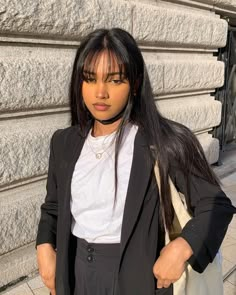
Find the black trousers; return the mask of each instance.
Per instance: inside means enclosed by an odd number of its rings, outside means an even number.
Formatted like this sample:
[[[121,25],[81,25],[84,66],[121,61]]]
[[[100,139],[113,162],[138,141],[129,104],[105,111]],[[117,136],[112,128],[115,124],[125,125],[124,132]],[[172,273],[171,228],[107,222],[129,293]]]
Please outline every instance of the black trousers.
[[[74,295],[111,295],[115,294],[117,279],[118,268],[120,249],[120,244],[112,244],[90,243],[83,239],[77,238],[77,247],[75,265],[75,290]]]

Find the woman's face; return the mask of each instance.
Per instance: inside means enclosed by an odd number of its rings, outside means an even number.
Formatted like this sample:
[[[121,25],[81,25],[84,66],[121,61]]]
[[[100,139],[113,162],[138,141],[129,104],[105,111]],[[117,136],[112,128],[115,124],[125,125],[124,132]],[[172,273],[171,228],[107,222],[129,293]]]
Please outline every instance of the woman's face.
[[[124,75],[120,77],[118,64],[113,61],[112,72],[107,71],[107,69],[111,68],[109,65],[110,60],[107,52],[103,52],[97,59],[96,68],[96,73],[87,72],[85,67],[83,74],[82,93],[83,99],[86,106],[95,119],[102,120],[107,120],[112,118],[119,114],[123,109],[127,103],[130,90],[130,86],[129,82]]]

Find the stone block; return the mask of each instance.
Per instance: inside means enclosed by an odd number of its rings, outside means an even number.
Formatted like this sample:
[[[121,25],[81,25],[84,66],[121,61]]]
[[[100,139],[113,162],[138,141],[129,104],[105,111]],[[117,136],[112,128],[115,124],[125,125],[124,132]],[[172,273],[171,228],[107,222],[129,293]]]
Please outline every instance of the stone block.
[[[0,32],[6,34],[31,35],[45,37],[51,36],[60,39],[69,39],[77,40],[95,29],[104,27],[108,28],[115,27],[121,27],[128,31],[131,31],[131,14],[132,8],[130,4],[124,1],[102,0],[90,0],[92,1],[81,0],[59,1],[55,0],[47,1],[31,0],[15,1],[5,0],[0,6]]]
[[[135,38],[141,42],[156,43],[161,45],[208,48],[216,48],[225,46],[227,35],[227,22],[210,15],[203,15],[199,12],[195,11],[187,13],[178,8],[168,8],[157,5],[151,5],[156,1],[144,1],[144,3],[125,1],[99,0],[93,0],[88,2],[84,0],[77,1],[73,0],[67,1],[59,1],[53,0],[49,2],[32,1],[14,2],[7,0],[0,6],[0,22],[1,32],[5,34],[19,35],[26,36],[31,35],[44,37],[46,38],[50,37],[66,40],[77,40],[97,28],[103,28],[120,27],[134,34]]]
[[[224,283],[224,295],[235,295],[236,286],[231,283],[230,282],[226,280]]]
[[[179,92],[191,90],[208,89],[216,88],[223,86],[224,82],[224,63],[219,61],[189,60],[185,61],[183,60],[173,61],[163,61],[164,65],[164,73],[163,77],[164,81],[164,86],[163,93]]]
[[[64,106],[68,106],[68,92],[71,75],[72,67],[75,55],[75,50],[51,50],[26,48],[22,49],[15,48],[9,49],[3,46],[3,52],[0,53],[0,79],[1,83],[0,94],[0,107],[2,113],[22,111],[26,110],[51,109],[55,107]],[[160,59],[154,53],[151,58],[145,58],[153,89],[155,94],[176,93],[176,92],[206,89],[213,89],[222,86],[224,82],[224,63],[213,60],[202,60],[198,58],[182,60],[184,59],[175,60],[172,56],[168,61],[167,57]]]
[[[214,5],[214,8],[222,8],[231,9],[232,11],[236,11],[236,0],[195,0],[196,2],[200,2],[204,4],[210,4]]]
[[[15,287],[10,289],[8,288],[6,292],[3,292],[5,293],[1,295],[31,295],[33,294],[31,290],[27,284],[25,283],[22,284],[19,284],[19,286],[15,286]],[[49,294],[48,292],[44,295],[48,295]],[[42,295],[44,294],[39,294]]]
[[[33,278],[28,281],[27,284],[30,288],[32,290],[34,290],[44,287],[44,284],[40,276],[37,276]]]
[[[215,138],[212,138],[212,135],[210,134],[205,133],[205,134],[196,135],[199,141],[202,146],[209,164],[213,164],[217,162],[219,158],[219,140]]]
[[[154,94],[159,94],[164,92],[165,90],[165,79],[164,75],[165,67],[164,61],[148,60],[146,63],[147,69],[151,83]]]
[[[171,47],[175,46],[184,47],[211,48],[225,47],[227,36],[227,23],[225,20],[208,15],[196,11],[186,13],[179,8],[170,8],[160,7],[157,5],[146,5],[148,4],[134,2],[133,19],[133,35],[142,44],[146,42],[159,45],[168,45]]]
[[[47,171],[49,148],[49,141],[53,132],[57,129],[69,126],[69,113],[64,114],[57,114],[49,116],[34,117],[25,119],[12,120],[10,125],[7,121],[3,121],[0,125],[1,132],[0,143],[0,186],[9,185],[13,183],[26,180],[26,179],[44,175]]]
[[[22,277],[26,277],[31,274],[35,272],[37,270],[36,253],[35,247],[34,243],[18,249],[12,252],[6,254],[0,257],[0,287],[6,286],[9,283]]]
[[[36,182],[20,187],[5,191],[0,193],[0,205],[1,209],[0,220],[0,229],[1,227],[0,236],[0,255],[11,251],[15,249],[28,244],[34,241],[36,237],[37,229],[38,224],[40,215],[40,207],[46,195],[46,180]]]
[[[75,50],[62,50],[59,52],[52,49],[51,52],[44,49],[39,50],[37,49],[27,48],[19,50],[16,48],[10,48],[3,47],[3,51],[10,53],[7,57],[3,52],[0,56],[0,79],[1,83],[0,94],[0,107],[2,112],[15,111],[30,109],[50,108],[60,106],[68,105],[68,98],[69,82],[71,77],[72,67],[75,55]]]
[[[163,115],[168,118],[183,124],[189,128],[194,132],[201,130],[208,129],[219,125],[221,118],[221,103],[213,99],[215,98],[207,95],[201,95],[199,96],[188,97],[182,98],[160,100],[156,102],[158,108]]]

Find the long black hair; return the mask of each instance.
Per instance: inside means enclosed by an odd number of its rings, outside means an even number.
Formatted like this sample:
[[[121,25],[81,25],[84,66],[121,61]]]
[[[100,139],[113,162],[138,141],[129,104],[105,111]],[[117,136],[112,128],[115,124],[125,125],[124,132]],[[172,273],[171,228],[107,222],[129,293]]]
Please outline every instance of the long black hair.
[[[161,183],[161,199],[160,216],[165,216],[166,226],[170,230],[174,214],[171,202],[170,191],[168,180],[171,161],[177,162],[186,179],[187,193],[186,197],[188,205],[190,205],[189,195],[190,193],[189,176],[192,171],[198,171],[201,176],[209,182],[213,184],[219,184],[219,181],[211,169],[207,161],[202,148],[196,136],[186,127],[176,122],[170,120],[161,115],[156,106],[152,89],[146,67],[141,52],[132,36],[127,32],[119,28],[108,29],[99,29],[94,31],[82,40],[81,44],[77,51],[74,63],[70,88],[70,100],[72,125],[79,125],[82,135],[86,136],[89,130],[93,125],[94,121],[83,102],[82,92],[83,72],[86,67],[86,71],[95,72],[94,68],[101,53],[105,51],[108,53],[110,62],[109,67],[113,66],[114,62],[119,65],[120,75],[124,74],[128,80],[130,85],[130,91],[127,105],[123,114],[117,133],[115,152],[115,182],[117,186],[117,160],[120,146],[125,126],[127,122],[131,122],[139,126],[144,132],[150,151],[150,155],[153,162],[157,161],[159,166]]]

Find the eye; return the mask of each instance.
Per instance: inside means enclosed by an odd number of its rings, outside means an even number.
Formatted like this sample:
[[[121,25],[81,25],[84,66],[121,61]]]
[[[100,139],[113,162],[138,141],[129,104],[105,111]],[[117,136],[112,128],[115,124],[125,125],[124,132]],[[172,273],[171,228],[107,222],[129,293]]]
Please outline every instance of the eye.
[[[85,81],[87,83],[92,83],[96,82],[96,79],[94,77],[83,75],[82,77],[83,81]]]
[[[88,83],[92,83],[96,82],[95,78],[93,78],[89,77],[84,80]]]
[[[113,79],[108,82],[110,82],[114,84],[119,85],[125,82],[124,81],[124,80],[117,79]]]

